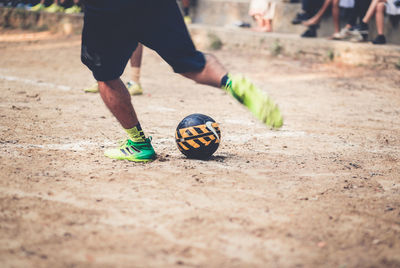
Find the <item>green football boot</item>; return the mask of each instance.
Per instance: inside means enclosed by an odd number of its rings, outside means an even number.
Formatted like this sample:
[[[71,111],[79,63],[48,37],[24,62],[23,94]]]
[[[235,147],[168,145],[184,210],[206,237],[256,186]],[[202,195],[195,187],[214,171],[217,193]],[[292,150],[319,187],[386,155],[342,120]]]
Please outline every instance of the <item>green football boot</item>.
[[[125,160],[137,162],[146,162],[154,160],[156,156],[155,152],[151,144],[151,138],[146,138],[145,142],[134,142],[129,139],[125,140],[118,148],[109,149],[104,152],[104,155],[112,159]]]
[[[262,91],[251,82],[247,79],[241,76],[233,76],[230,74],[228,74],[228,81],[227,85],[223,88],[228,92],[241,103],[247,107],[253,114],[254,116],[268,126],[274,128],[278,128],[282,127],[283,123],[283,118],[277,105],[270,99],[266,93]]]

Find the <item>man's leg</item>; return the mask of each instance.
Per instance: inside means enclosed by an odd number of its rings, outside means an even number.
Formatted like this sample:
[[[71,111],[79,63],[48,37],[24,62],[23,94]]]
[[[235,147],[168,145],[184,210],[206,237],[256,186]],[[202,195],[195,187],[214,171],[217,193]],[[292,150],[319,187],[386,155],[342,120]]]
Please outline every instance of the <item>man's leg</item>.
[[[249,80],[241,76],[234,76],[228,73],[224,66],[219,62],[215,56],[208,54],[205,55],[206,63],[202,71],[194,72],[180,73],[184,76],[197,82],[197,83],[204,84],[220,88],[222,87],[236,99],[250,110],[256,118],[260,120],[267,125],[274,128],[280,128],[284,122],[279,109],[269,97]]]
[[[379,44],[377,45],[386,44],[386,39],[384,35],[384,13],[386,9],[385,3],[383,2],[379,2],[376,9],[376,13],[375,15],[377,30],[378,36],[371,42],[374,44]]]
[[[175,1],[162,1],[159,5],[160,8],[156,10],[149,8],[146,12],[150,12],[154,15],[151,19],[146,16],[142,17],[140,23],[147,23],[147,31],[140,32],[139,41],[148,47],[157,51],[164,60],[178,73],[199,83],[225,89],[229,93],[241,103],[247,107],[255,116],[265,124],[274,128],[278,128],[282,126],[283,120],[278,108],[267,95],[247,79],[241,76],[236,76],[228,73],[226,69],[218,61],[213,55],[206,55],[196,50],[186,27],[179,9]],[[146,2],[146,5],[151,4]]]
[[[383,35],[384,33],[384,20],[385,4],[384,2],[379,2],[377,6],[376,11],[375,17],[376,21],[377,31],[378,35]]]
[[[331,5],[332,1],[333,0],[325,0],[323,5],[313,17],[308,20],[303,22],[303,25],[308,26],[315,25],[319,24],[319,23],[322,18],[322,17],[330,5]]]
[[[355,3],[355,7],[358,13],[357,14],[358,17],[360,21],[363,19],[367,12],[370,5],[372,1],[373,0],[356,0]]]
[[[146,138],[141,128],[138,118],[131,102],[131,96],[124,84],[119,78],[114,80],[106,81],[99,81],[98,84],[101,97],[109,110],[115,117],[127,133],[129,138],[116,148],[106,150],[105,155],[110,158],[122,160],[126,160],[138,162],[145,162],[153,160],[155,157],[155,153],[149,138]]]
[[[189,24],[193,21],[192,20],[190,16],[189,10],[190,6],[190,0],[182,0],[183,10],[184,15],[184,19],[185,23]]]
[[[218,60],[214,55],[210,54],[205,54],[206,63],[204,67],[201,71],[181,73],[181,75],[195,81],[195,82],[216,87],[221,87],[221,81],[224,76],[228,72],[222,64]]]
[[[335,33],[339,33],[340,31],[340,13],[339,4],[339,0],[333,0],[332,5],[332,14],[334,25],[334,31]]]
[[[131,95],[139,95],[143,94],[143,90],[141,85],[140,82],[140,72],[142,60],[142,57],[143,45],[139,43],[137,47],[133,53],[130,59],[131,73],[131,80],[127,82],[127,86],[128,90]],[[98,93],[99,91],[99,86],[97,82],[96,83],[89,87],[84,89],[84,92],[91,93]]]
[[[113,149],[106,150],[104,154],[109,158],[133,161],[152,161],[155,157],[155,153],[151,143],[151,139],[145,137],[132,104],[130,94],[120,78],[133,52],[137,45],[137,41],[131,33],[130,23],[131,18],[129,10],[120,12],[123,14],[116,13],[98,12],[97,9],[86,6],[82,39],[81,60],[92,72],[95,78],[98,82],[98,87],[102,98],[107,107],[124,129],[128,135],[128,139],[119,146]]]
[[[143,94],[143,90],[141,85],[140,82],[140,76],[142,60],[143,48],[143,46],[140,42],[137,47],[133,53],[130,59],[131,73],[131,79],[127,84],[128,89],[130,94],[133,95],[139,95]]]
[[[363,23],[367,24],[373,16],[375,14],[376,10],[376,8],[378,4],[381,0],[373,0],[370,5],[367,11],[367,12],[362,20]]]
[[[123,83],[120,79],[115,79],[117,80],[105,81],[106,82],[99,81],[98,84],[100,94],[104,102],[108,108],[111,112],[125,129],[130,129],[138,124],[138,119],[134,109],[131,102],[131,98],[129,93],[127,89]]]
[[[381,2],[385,3],[387,1],[385,0],[372,0],[372,1],[365,15],[362,19],[360,23],[360,24],[355,27],[354,32],[356,34],[362,35],[363,37],[362,41],[363,40],[367,40],[368,38],[369,28],[368,24],[371,18],[375,15],[378,4]]]

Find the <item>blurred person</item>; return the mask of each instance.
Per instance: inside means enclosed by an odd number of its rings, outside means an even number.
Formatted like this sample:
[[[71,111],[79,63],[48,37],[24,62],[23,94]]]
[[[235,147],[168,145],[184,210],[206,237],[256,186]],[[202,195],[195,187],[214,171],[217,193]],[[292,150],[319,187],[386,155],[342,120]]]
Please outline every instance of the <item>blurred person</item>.
[[[344,9],[349,13],[354,12],[353,9],[356,8],[359,8],[359,5],[355,7],[355,0],[329,0],[325,0],[323,5],[316,15],[302,23],[303,25],[308,26],[318,25],[320,22],[325,12],[326,12],[331,5],[332,10],[332,15],[334,28],[334,32],[330,39],[339,40],[345,39],[349,37],[348,31],[355,23],[347,23],[345,27],[341,31],[340,26],[340,8]],[[369,0],[356,0],[358,2],[365,2]]]
[[[385,10],[388,15],[400,15],[400,0],[372,0],[372,1],[368,9],[366,14],[360,23],[354,28],[354,32],[366,35],[368,34],[369,28],[368,24],[371,19],[375,15],[376,26],[378,35],[376,37],[372,42],[372,43],[377,45],[382,44],[386,44],[386,39],[384,35],[384,18]]]
[[[251,0],[250,5],[249,11],[249,15],[254,19],[256,23],[256,27],[252,29],[260,32],[272,32],[273,30],[273,20],[275,13],[276,6],[276,2],[273,0]]]
[[[296,14],[296,17],[292,20],[292,24],[299,24],[309,19],[315,15],[322,6],[322,1],[318,0],[303,0],[301,1],[302,5],[302,12]],[[317,35],[317,29],[320,25],[312,25],[308,27],[308,28],[305,32],[301,34],[301,37],[310,38],[316,37]]]
[[[132,95],[141,95],[143,94],[143,90],[142,86],[140,82],[140,76],[142,59],[143,49],[143,45],[139,42],[137,47],[133,53],[130,59],[131,73],[131,77],[130,81],[127,82],[126,86],[131,96]],[[91,87],[83,90],[86,92],[91,93],[96,93],[100,90],[98,88],[98,83],[96,83]]]
[[[190,0],[182,0],[183,12],[184,16],[184,20],[186,24],[191,24],[192,22],[192,18],[190,16]]]
[[[322,6],[322,4],[320,0],[301,0],[302,11],[296,14],[295,18],[292,20],[292,24],[299,24],[315,15]]]
[[[85,15],[82,39],[81,60],[92,72],[98,83],[99,91],[104,103],[120,124],[125,131],[128,137],[120,146],[105,151],[105,156],[114,159],[145,162],[152,161],[157,156],[151,143],[151,138],[145,136],[131,101],[131,97],[120,77],[123,72],[128,61],[139,42],[157,52],[172,68],[177,73],[198,83],[224,89],[252,112],[254,116],[268,126],[278,128],[282,126],[283,122],[279,109],[267,95],[246,78],[230,74],[214,55],[204,54],[196,49],[190,36],[178,6],[175,0],[149,0],[141,1],[109,0],[85,0]],[[155,80],[158,74],[154,74]]]
[[[319,24],[324,14],[331,5],[332,7],[332,13],[334,28],[334,34],[330,37],[333,39],[340,39],[339,33],[340,31],[340,21],[339,4],[339,0],[325,0],[323,5],[321,8],[314,16],[307,20],[302,22],[302,24],[309,27],[311,26],[315,26]]]
[[[362,19],[365,15],[371,2],[371,0],[354,0],[354,6],[351,8],[350,4],[346,6],[342,5],[342,1],[340,2],[340,6],[346,8],[346,25],[342,28],[337,36],[338,38],[336,39],[347,39],[351,41],[361,41],[365,38],[360,34],[353,31],[354,28],[357,24],[357,20],[361,21]]]

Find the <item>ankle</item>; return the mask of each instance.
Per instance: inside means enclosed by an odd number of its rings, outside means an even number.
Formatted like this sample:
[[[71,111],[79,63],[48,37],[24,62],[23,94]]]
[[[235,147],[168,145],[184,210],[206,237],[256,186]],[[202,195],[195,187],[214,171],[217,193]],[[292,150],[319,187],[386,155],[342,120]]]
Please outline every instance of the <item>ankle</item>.
[[[146,138],[139,122],[138,124],[134,126],[135,127],[129,129],[125,129],[126,133],[127,133],[129,138],[134,142],[145,142],[146,140]]]
[[[228,73],[226,74],[222,77],[220,87],[223,88],[227,87],[230,82],[230,80],[228,74]]]

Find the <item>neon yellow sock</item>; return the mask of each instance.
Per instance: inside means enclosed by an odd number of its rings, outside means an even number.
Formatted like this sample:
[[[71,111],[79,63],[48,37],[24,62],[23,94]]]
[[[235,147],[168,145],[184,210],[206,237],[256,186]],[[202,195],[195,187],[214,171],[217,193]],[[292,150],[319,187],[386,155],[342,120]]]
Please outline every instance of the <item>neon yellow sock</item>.
[[[146,140],[146,138],[142,129],[140,125],[140,123],[138,123],[139,124],[130,129],[125,129],[130,139],[134,142],[145,142]]]

